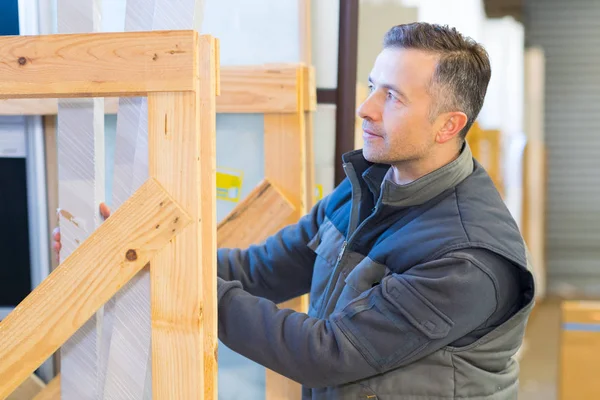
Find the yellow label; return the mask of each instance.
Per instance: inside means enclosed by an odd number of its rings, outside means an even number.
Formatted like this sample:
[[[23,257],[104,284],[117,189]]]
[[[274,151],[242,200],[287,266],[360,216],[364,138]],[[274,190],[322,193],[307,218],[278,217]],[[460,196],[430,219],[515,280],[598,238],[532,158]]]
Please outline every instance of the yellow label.
[[[315,197],[316,201],[318,201],[322,200],[323,196],[323,185],[321,184],[316,184],[315,189]]]
[[[218,167],[216,175],[217,189],[217,199],[232,202],[239,202],[241,194],[243,179],[243,171],[240,170],[230,169],[223,167]]]

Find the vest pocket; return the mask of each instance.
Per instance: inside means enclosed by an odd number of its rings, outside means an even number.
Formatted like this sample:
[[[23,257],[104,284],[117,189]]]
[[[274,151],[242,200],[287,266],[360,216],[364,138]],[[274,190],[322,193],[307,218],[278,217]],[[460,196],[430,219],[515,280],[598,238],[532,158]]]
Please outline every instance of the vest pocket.
[[[399,366],[413,358],[432,341],[446,336],[453,325],[452,321],[444,315],[419,294],[402,281],[394,277],[385,278],[380,286],[368,295],[362,295],[348,305],[344,310],[339,319],[342,329],[365,358],[377,369],[382,371]]]
[[[386,269],[385,265],[376,262],[367,257],[358,263],[355,268],[349,272],[344,281],[345,285],[337,302],[335,311],[341,310],[345,307],[353,300],[361,294],[372,288],[380,283],[386,273]]]

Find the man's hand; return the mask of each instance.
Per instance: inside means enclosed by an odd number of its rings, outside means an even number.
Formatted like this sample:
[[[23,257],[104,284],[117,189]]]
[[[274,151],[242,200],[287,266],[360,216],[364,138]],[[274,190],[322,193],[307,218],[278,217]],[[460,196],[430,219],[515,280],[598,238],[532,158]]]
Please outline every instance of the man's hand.
[[[62,247],[61,243],[61,239],[60,228],[57,226],[53,231],[52,237],[53,241],[53,247],[55,254],[57,262],[60,263],[60,251]],[[110,209],[105,203],[101,203],[99,208],[101,216],[106,220],[110,215]]]

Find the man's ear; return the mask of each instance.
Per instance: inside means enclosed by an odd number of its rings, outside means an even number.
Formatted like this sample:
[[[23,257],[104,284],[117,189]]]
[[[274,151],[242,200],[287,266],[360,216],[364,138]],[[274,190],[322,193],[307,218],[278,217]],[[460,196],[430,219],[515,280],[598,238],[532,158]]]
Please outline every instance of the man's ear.
[[[455,138],[466,125],[468,121],[468,118],[466,114],[462,112],[448,112],[450,113],[445,113],[439,116],[438,121],[440,121],[440,127],[437,131],[436,136],[436,142],[440,143],[444,143]]]

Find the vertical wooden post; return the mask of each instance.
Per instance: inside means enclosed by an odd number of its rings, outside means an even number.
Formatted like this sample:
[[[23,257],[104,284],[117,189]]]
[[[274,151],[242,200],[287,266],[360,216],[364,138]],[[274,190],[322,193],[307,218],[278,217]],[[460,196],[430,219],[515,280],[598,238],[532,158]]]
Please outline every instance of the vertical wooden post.
[[[194,221],[151,260],[152,362],[153,399],[217,399],[216,381],[217,365],[216,357],[217,341],[216,302],[216,239],[214,177],[215,172],[216,80],[215,41],[211,36],[200,36],[197,55],[198,79],[195,92],[153,93],[148,96],[149,126],[149,172],[189,214]]]
[[[308,211],[308,202],[313,202],[306,190],[312,190],[307,187],[307,169],[312,169],[312,165],[307,160],[307,143],[312,144],[312,140],[307,140],[306,135],[304,104],[304,82],[305,74],[302,68],[298,68],[297,87],[299,99],[298,104],[298,109],[295,113],[281,114],[264,114],[265,178],[278,187],[293,205],[296,211],[291,215],[285,225],[295,223]],[[268,369],[266,375],[266,400],[277,400],[281,399],[294,400],[302,398],[300,385]],[[300,312],[308,312],[308,294],[281,304],[281,308],[290,308]]]

